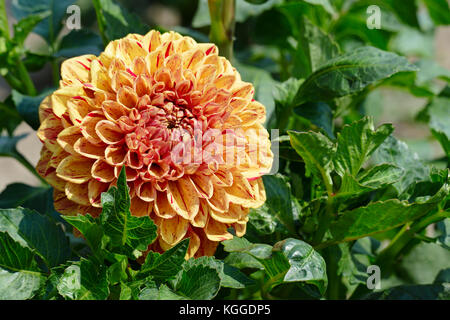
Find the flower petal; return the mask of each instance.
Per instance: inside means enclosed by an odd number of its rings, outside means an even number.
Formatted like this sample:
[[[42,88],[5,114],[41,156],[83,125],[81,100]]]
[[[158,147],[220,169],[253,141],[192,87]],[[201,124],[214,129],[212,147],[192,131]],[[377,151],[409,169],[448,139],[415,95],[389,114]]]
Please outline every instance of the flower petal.
[[[78,204],[85,206],[90,206],[91,204],[89,200],[88,193],[88,183],[78,184],[73,183],[71,182],[67,182],[65,188],[65,192],[68,199]]]
[[[229,208],[229,200],[227,194],[223,188],[218,188],[217,186],[214,190],[213,196],[209,199],[206,199],[207,202],[213,210],[220,212],[226,212]]]
[[[91,179],[91,168],[94,162],[93,160],[71,156],[70,156],[61,161],[61,162],[56,170],[57,175],[62,179],[66,180],[66,181],[75,183],[80,184],[87,182]]]
[[[76,152],[77,153],[88,158],[95,159],[99,159],[103,157],[104,157],[105,150],[105,146],[91,144],[85,137],[81,137],[81,138],[77,140],[73,147]]]
[[[196,191],[192,184],[186,178],[182,178],[175,182],[169,182],[167,195],[169,203],[175,211],[185,219],[190,220],[198,213],[199,207],[199,199]]]
[[[164,219],[169,219],[174,217],[178,214],[177,213],[170,205],[167,199],[167,195],[166,194],[162,192],[158,192],[157,194],[157,198],[154,207],[154,211],[157,216]]]
[[[108,191],[110,184],[108,183],[103,183],[99,181],[93,179],[89,181],[88,188],[88,196],[90,204],[95,207],[101,207],[101,194],[104,192]]]
[[[228,232],[227,229],[227,225],[219,222],[213,219],[209,219],[205,228],[205,233],[208,239],[212,241],[222,241],[229,240],[233,238],[233,235]]]
[[[178,215],[170,219],[162,219],[160,226],[160,232],[162,239],[170,245],[174,245],[180,242],[186,234],[188,230],[189,224],[188,220],[185,219]]]
[[[145,216],[149,216],[152,211],[153,207],[153,202],[147,202],[142,200],[138,197],[134,197],[131,201],[131,205],[130,210],[133,216],[141,217]]]
[[[117,125],[111,121],[107,120],[100,120],[96,125],[95,130],[98,136],[103,142],[107,144],[114,145],[118,144],[124,141],[124,134],[118,125]]]
[[[102,159],[98,159],[92,166],[91,173],[92,177],[99,182],[108,183],[112,182],[116,177],[115,176],[115,168]]]
[[[72,153],[70,154],[75,154],[74,146],[77,141],[82,137],[82,134],[80,128],[76,126],[72,126],[67,128],[66,128],[58,134],[57,139],[58,144],[67,152]]]
[[[91,61],[97,57],[94,55],[84,55],[77,57],[68,59],[64,61],[61,65],[61,76],[62,80],[67,81],[72,83],[76,82],[83,83],[90,81],[90,69]]]
[[[200,200],[200,205],[198,214],[190,221],[191,223],[194,227],[203,228],[205,227],[208,219],[210,210],[209,206],[207,202],[203,200]]]

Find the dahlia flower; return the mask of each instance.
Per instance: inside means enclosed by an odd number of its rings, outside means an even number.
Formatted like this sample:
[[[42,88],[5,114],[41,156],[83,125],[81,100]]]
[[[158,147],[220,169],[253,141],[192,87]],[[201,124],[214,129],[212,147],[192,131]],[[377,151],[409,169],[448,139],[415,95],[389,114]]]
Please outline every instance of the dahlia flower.
[[[62,64],[60,88],[42,101],[39,112],[41,124],[37,135],[44,144],[37,168],[39,173],[54,189],[55,209],[65,215],[90,214],[97,217],[101,211],[101,194],[116,184],[121,169],[125,166],[131,199],[131,213],[136,216],[150,216],[158,227],[158,238],[148,249],[162,252],[172,247],[185,238],[190,238],[188,257],[214,254],[218,242],[232,238],[229,228],[233,228],[237,236],[244,236],[249,209],[261,206],[265,200],[265,192],[261,177],[271,169],[273,157],[267,132],[262,125],[265,120],[265,107],[253,99],[254,91],[252,84],[244,82],[228,60],[219,56],[217,47],[212,44],[200,44],[175,32],[161,34],[155,30],[143,35],[131,34],[124,38],[111,42],[100,56],[86,55],[67,60]]]

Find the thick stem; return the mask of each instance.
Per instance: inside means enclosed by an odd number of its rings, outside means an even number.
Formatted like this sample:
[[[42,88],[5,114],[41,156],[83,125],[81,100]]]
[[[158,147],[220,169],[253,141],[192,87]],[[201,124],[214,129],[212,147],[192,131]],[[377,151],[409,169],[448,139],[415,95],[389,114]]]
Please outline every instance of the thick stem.
[[[10,39],[9,29],[7,13],[6,12],[5,0],[0,0],[0,23],[2,23],[1,27],[0,25],[0,30],[4,30],[4,32],[3,36],[8,40]]]
[[[283,279],[286,274],[286,272],[285,272],[277,275],[266,282],[265,283],[262,287],[261,290],[261,295],[264,299],[268,300],[272,300],[275,298],[270,294],[270,290],[271,292],[273,286],[278,282]]]
[[[334,197],[329,195],[327,201],[325,211],[319,219],[319,227],[313,238],[313,244],[317,245],[321,243],[325,234],[334,218]]]
[[[398,233],[391,242],[379,255],[377,259],[377,264],[382,268],[386,268],[389,270],[391,264],[395,262],[395,259],[410,242],[411,240],[415,239],[415,234],[420,232],[424,229],[429,225],[437,222],[445,218],[447,216],[443,210],[438,210],[438,211],[413,224],[406,224]]]
[[[211,21],[210,40],[215,43],[218,47],[220,55],[230,60],[233,58],[233,42],[235,22],[235,0],[208,0],[209,9]]]
[[[19,74],[23,84],[25,93],[31,96],[35,96],[37,93],[37,91],[31,78],[24,64],[19,57],[17,60],[17,66]]]
[[[5,79],[11,87],[29,95],[36,95],[37,91],[25,66],[20,57],[16,59],[17,67],[19,78],[12,75],[6,76],[5,75]],[[7,41],[10,40],[9,27],[8,22],[8,18],[6,13],[5,0],[0,0],[0,24],[1,22],[0,30],[3,30],[2,34],[6,39]],[[21,82],[20,84],[16,81],[18,80]]]
[[[429,225],[438,222],[446,217],[446,213],[442,210],[438,210],[438,211],[412,224],[410,223],[405,225],[397,234],[390,243],[378,256],[374,265],[378,265],[383,273],[389,273],[396,262],[397,258],[408,244],[415,239],[415,235],[425,229]],[[368,290],[365,286],[359,285],[351,296],[357,298],[368,292]]]
[[[60,71],[59,62],[55,59],[51,61],[52,70],[53,82],[55,87],[58,87],[59,85],[60,75]]]

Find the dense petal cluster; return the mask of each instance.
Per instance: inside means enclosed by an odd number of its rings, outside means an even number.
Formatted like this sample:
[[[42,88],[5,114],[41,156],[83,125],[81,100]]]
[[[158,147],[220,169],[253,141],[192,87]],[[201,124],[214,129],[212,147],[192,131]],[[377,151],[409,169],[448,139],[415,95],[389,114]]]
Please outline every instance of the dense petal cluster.
[[[98,216],[101,211],[101,193],[116,183],[121,169],[125,165],[132,200],[131,211],[134,216],[149,215],[158,226],[158,238],[150,249],[164,252],[185,238],[191,238],[188,256],[213,255],[218,242],[231,238],[228,228],[233,227],[239,237],[245,233],[249,209],[261,206],[266,198],[261,176],[270,170],[273,158],[267,132],[262,125],[265,120],[265,107],[253,99],[254,89],[252,85],[241,80],[240,75],[227,59],[219,56],[217,47],[212,44],[198,44],[191,38],[172,32],[162,34],[152,30],[146,36],[131,34],[122,39],[111,42],[100,56],[86,55],[67,60],[62,64],[60,88],[43,100],[40,109],[41,126],[37,134],[44,144],[37,170],[54,188],[55,209],[65,215],[87,214]]]

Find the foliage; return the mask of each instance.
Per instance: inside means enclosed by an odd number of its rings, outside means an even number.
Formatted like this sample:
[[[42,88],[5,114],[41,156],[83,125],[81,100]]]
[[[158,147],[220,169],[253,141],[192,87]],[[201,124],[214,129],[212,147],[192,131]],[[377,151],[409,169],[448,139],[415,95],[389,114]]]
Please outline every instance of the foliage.
[[[222,13],[209,10],[207,0],[186,1],[196,12],[188,16],[188,10],[181,9],[182,25],[173,29],[205,42],[211,25],[212,30],[222,25],[235,31],[234,51],[226,53],[245,79],[255,85],[255,99],[267,106],[267,129],[279,129],[280,136],[271,138],[278,143],[279,159],[277,174],[263,177],[268,200],[262,207],[251,211],[245,237],[224,241],[215,256],[185,260],[189,238],[164,253],[150,252],[144,257],[147,247],[156,239],[157,227],[149,217],[132,217],[130,211],[130,198],[124,170],[116,186],[102,195],[103,210],[100,216],[83,215],[63,217],[53,209],[52,190],[43,180],[41,186],[10,184],[0,195],[0,299],[153,299],[449,299],[449,246],[450,72],[433,60],[432,45],[436,27],[450,24],[450,11],[447,1],[393,1],[236,0],[236,21],[217,21]],[[12,89],[11,95],[0,104],[0,156],[14,158],[36,175],[34,167],[16,148],[23,136],[14,133],[22,121],[35,130],[39,126],[38,105],[59,83],[59,64],[63,59],[87,53],[99,54],[108,42],[130,33],[145,33],[151,28],[166,29],[160,26],[141,22],[137,11],[133,14],[114,0],[94,0],[90,6],[99,32],[90,27],[67,33],[62,31],[67,7],[75,1],[13,0],[10,5],[16,22],[10,31],[4,1],[0,0],[0,74]],[[441,147],[441,157],[421,160],[412,147],[398,138],[392,124],[379,124],[373,118],[381,88],[387,87],[427,100],[415,120],[430,129],[428,140]],[[40,70],[48,63],[53,67],[53,83],[38,92],[29,73]],[[367,269],[371,264],[380,266],[382,289],[373,292],[366,287]],[[368,5],[377,5],[383,14],[380,30],[366,27]],[[210,40],[223,48],[233,48],[233,35],[223,38],[218,32],[210,32]],[[29,48],[24,42],[32,32],[44,39],[44,49]],[[394,115],[397,106],[384,106]],[[83,237],[73,237],[75,228]]]

